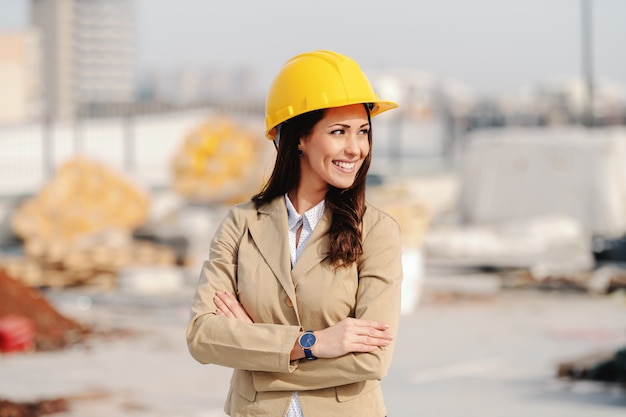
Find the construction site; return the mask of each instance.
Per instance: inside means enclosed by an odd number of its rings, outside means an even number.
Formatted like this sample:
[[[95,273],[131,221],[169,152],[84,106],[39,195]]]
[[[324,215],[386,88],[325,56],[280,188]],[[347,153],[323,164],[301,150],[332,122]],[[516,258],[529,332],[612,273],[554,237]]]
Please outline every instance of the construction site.
[[[458,415],[458,409],[475,410],[468,415],[521,416],[531,412],[544,415],[621,415],[626,404],[624,355],[626,343],[626,245],[623,239],[626,228],[626,131],[618,128],[588,130],[583,128],[535,129],[478,130],[456,145],[447,165],[409,170],[420,162],[404,160],[392,166],[375,165],[368,186],[368,201],[392,215],[401,226],[403,241],[402,325],[394,366],[384,383],[390,416]],[[20,195],[8,188],[3,199],[0,269],[0,368],[0,415],[13,416],[112,416],[222,416],[222,402],[228,386],[229,369],[196,364],[185,351],[184,336],[193,290],[213,232],[229,206],[250,197],[268,176],[275,151],[253,120],[197,111],[160,127],[161,135],[178,137],[161,150],[135,158],[131,169],[125,167],[126,158],[86,140],[79,153],[60,150],[75,138],[75,130],[55,131],[54,171],[46,180],[17,157],[7,158],[6,185],[41,184]],[[136,150],[142,147],[142,129],[151,130],[137,122],[134,137]],[[94,124],[91,137],[99,137]]]
[[[0,30],[12,11],[22,25],[0,35],[0,417],[223,417],[232,369],[199,363],[191,357],[185,339],[194,293],[213,236],[229,208],[254,196],[270,177],[277,152],[267,137],[265,71],[274,74],[285,55],[315,44],[315,48],[339,48],[358,59],[378,96],[400,106],[371,120],[371,164],[367,177],[367,202],[394,217],[401,230],[403,282],[398,331],[392,365],[381,384],[388,417],[529,417],[623,417],[626,409],[626,87],[604,76],[623,77],[621,2],[601,2],[592,12],[591,1],[569,2],[397,2],[374,7],[353,1],[296,11],[288,1],[244,6],[227,2],[156,2],[149,0],[11,0],[0,5]],[[599,47],[594,68],[593,34]],[[360,97],[356,103],[378,104]]]

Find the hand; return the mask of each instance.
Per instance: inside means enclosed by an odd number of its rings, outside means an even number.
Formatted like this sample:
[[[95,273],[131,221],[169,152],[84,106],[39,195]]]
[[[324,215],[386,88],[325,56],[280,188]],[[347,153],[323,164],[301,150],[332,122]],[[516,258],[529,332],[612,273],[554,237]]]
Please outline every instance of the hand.
[[[319,331],[314,332],[317,337],[317,342],[312,349],[312,353],[319,358],[332,358],[339,357],[351,352],[374,352],[379,348],[390,344],[394,337],[386,331],[390,327],[387,324],[368,320],[350,318],[346,318],[334,325]]]
[[[249,323],[253,323],[253,321],[250,317],[234,294],[226,292],[216,292],[216,293],[213,299],[214,303],[217,308],[217,315],[233,318]]]

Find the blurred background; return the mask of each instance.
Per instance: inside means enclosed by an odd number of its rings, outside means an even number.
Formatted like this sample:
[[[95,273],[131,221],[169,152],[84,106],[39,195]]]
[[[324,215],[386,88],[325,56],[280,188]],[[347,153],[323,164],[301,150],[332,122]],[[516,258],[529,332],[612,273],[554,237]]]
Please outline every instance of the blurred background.
[[[425,412],[442,416],[476,409],[476,415],[561,415],[616,415],[624,412],[626,397],[620,388],[626,380],[626,58],[626,2],[618,0],[455,0],[295,2],[284,0],[214,2],[187,0],[4,0],[0,4],[0,350],[0,406],[37,414],[56,411],[65,415],[185,415],[220,416],[229,374],[218,367],[202,367],[188,359],[183,336],[193,289],[212,234],[228,206],[251,197],[271,172],[275,148],[263,137],[265,93],[284,61],[301,52],[330,48],[357,60],[381,98],[399,102],[400,108],[374,119],[373,162],[369,177],[368,200],[396,217],[403,231],[405,277],[402,304],[404,335],[398,342],[398,357],[387,381],[390,415],[411,416]],[[157,367],[173,386],[151,376]],[[457,405],[446,400],[451,392],[462,398]]]

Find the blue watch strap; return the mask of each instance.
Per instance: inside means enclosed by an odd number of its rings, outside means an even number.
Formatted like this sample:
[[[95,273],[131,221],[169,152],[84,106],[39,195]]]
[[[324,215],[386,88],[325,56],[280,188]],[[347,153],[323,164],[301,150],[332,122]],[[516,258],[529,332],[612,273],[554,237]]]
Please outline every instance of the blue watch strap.
[[[316,357],[312,354],[311,349],[304,349],[305,356],[307,360],[314,360],[318,358]]]

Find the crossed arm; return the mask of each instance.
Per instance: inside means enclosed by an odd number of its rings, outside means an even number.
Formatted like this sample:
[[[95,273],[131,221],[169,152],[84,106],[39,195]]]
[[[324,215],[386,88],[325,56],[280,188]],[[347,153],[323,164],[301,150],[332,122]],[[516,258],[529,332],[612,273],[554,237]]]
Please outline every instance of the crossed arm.
[[[314,332],[317,338],[317,342],[312,349],[312,354],[319,358],[332,358],[339,357],[352,352],[373,352],[379,348],[390,344],[393,339],[392,335],[387,332],[389,324],[369,320],[346,318],[325,329]],[[238,319],[246,323],[254,323],[242,305],[232,293],[226,292],[217,292],[213,300],[217,310],[217,314],[221,316]],[[294,360],[304,358],[304,353],[296,338],[289,359]],[[298,338],[303,333],[299,332]]]

